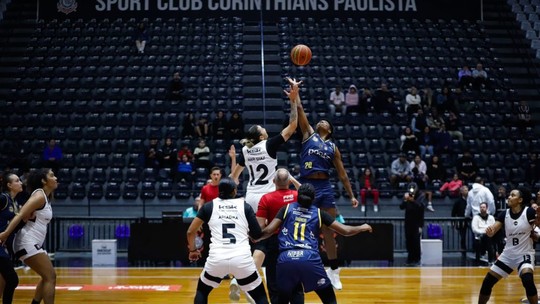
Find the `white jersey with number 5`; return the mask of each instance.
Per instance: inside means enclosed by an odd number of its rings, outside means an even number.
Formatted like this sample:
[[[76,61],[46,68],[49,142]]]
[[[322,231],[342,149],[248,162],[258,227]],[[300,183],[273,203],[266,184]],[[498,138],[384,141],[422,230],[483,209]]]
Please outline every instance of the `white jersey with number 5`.
[[[209,256],[218,259],[224,259],[236,256],[243,251],[249,252],[250,248],[248,235],[249,227],[248,221],[245,214],[244,198],[230,199],[224,200],[219,198],[213,199],[213,207],[211,216],[208,222],[209,228],[211,232],[211,240]]]
[[[533,229],[527,218],[527,209],[530,207],[525,207],[520,216],[516,219],[512,219],[510,215],[510,209],[507,208],[505,218],[504,227],[506,234],[506,243],[503,253],[513,256],[519,256],[525,254],[530,254],[534,255],[535,252],[532,238],[530,236]]]
[[[246,189],[248,193],[260,193],[265,194],[275,190],[275,186],[273,183],[273,179],[275,175],[277,164],[277,159],[270,156],[267,150],[267,140],[262,140],[250,148],[244,146],[242,150],[244,161],[249,173],[249,181]]]

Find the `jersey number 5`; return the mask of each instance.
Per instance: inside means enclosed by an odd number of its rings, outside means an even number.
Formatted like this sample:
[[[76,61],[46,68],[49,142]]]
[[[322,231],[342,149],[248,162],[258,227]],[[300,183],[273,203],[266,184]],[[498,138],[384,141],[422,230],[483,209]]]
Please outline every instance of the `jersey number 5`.
[[[235,224],[234,223],[230,223],[228,224],[222,224],[222,235],[223,239],[227,239],[229,240],[229,244],[236,244],[236,240],[235,236],[231,233],[228,232],[228,229],[233,229],[235,228]]]

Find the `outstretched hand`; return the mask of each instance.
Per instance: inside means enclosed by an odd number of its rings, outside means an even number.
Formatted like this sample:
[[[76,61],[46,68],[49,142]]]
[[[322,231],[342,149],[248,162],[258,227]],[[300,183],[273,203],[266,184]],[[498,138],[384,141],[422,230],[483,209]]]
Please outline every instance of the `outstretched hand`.
[[[292,79],[288,77],[286,78],[290,85],[289,91],[285,90],[284,91],[284,92],[288,97],[291,103],[294,103],[298,101],[299,97],[299,85],[303,82],[301,81],[297,81],[296,79]]]
[[[228,154],[231,159],[235,159],[236,157],[236,150],[234,145],[231,145],[229,150],[228,153]]]

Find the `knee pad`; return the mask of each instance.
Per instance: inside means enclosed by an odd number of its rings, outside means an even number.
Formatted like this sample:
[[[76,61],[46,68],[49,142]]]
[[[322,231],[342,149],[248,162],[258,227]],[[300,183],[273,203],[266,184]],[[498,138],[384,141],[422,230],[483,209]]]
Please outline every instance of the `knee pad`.
[[[498,279],[490,273],[487,273],[484,279],[481,287],[480,294],[485,295],[490,295],[493,287],[498,281]]]
[[[537,289],[534,283],[533,274],[530,272],[528,272],[523,274],[522,273],[521,278],[522,284],[526,291],[526,294],[528,297],[533,296],[537,294]]]

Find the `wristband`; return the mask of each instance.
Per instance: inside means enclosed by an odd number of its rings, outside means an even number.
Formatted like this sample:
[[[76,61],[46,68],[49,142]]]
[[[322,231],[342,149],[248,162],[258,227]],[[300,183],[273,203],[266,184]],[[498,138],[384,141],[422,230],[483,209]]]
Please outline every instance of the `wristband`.
[[[198,252],[198,249],[196,249],[188,251],[191,253],[194,252]]]

